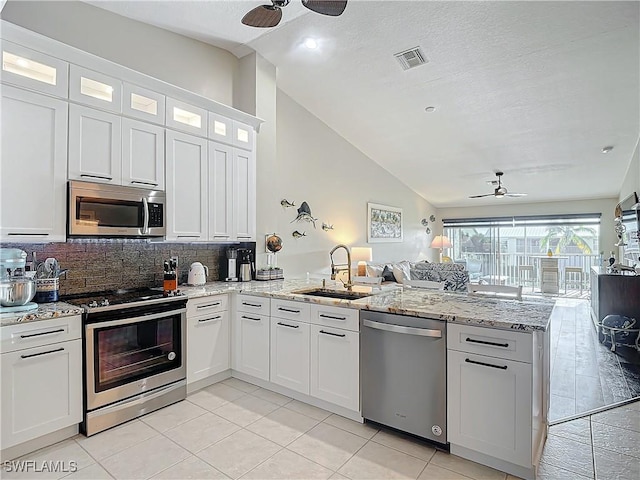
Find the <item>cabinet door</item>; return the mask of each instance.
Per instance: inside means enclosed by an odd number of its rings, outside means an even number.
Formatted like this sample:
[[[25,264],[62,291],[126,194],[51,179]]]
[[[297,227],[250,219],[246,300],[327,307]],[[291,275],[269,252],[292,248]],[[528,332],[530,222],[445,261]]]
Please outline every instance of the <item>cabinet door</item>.
[[[113,114],[77,105],[71,104],[69,108],[69,179],[72,179],[120,185],[121,181],[121,118]]]
[[[159,93],[134,85],[127,83],[123,83],[123,101],[122,110],[124,115],[155,124],[164,125],[165,121],[165,96]]]
[[[255,133],[254,129],[250,126],[233,120],[233,146],[247,150],[254,150],[254,141]]]
[[[208,137],[214,141],[231,145],[233,144],[233,124],[232,120],[217,114],[209,112],[208,117]]]
[[[253,152],[246,151],[238,149],[234,149],[233,154],[233,161],[234,165],[233,176],[234,201],[233,203],[234,235],[236,239],[244,241],[250,240],[255,242],[256,232],[256,187],[255,164],[255,156]]]
[[[302,393],[309,394],[309,350],[310,328],[309,324],[271,317],[270,376],[270,381]]]
[[[64,242],[66,233],[66,168],[68,106],[65,101],[3,85],[2,90],[1,128],[0,191],[0,240],[12,242]]]
[[[192,134],[204,137],[207,137],[208,112],[202,108],[174,99],[170,97],[166,97],[166,105],[165,120],[166,126],[172,128]]]
[[[189,135],[167,130],[166,135],[166,185],[167,207],[167,240],[198,241],[207,240],[207,140]]]
[[[221,311],[202,316],[188,317],[187,344],[187,384],[200,380],[229,369],[230,340],[229,331],[229,311]]]
[[[233,187],[232,180],[233,176],[232,147],[213,142],[209,142],[208,154],[209,158],[208,167],[209,171],[208,196],[209,201],[208,206],[208,214],[209,236],[209,240],[227,240],[232,239],[232,215]]]
[[[269,333],[270,329],[268,316],[239,312],[233,325],[234,347],[234,361],[233,368],[239,371],[267,381],[269,380],[269,343],[270,345]]]
[[[76,65],[71,64],[69,74],[69,98],[76,102],[116,113],[121,113],[122,109],[122,84],[120,80]]]
[[[139,121],[123,118],[122,123],[122,184],[137,187],[164,190],[165,186],[164,171],[164,128]]]
[[[315,397],[344,407],[356,411],[360,411],[359,398],[359,334],[355,332],[328,327],[311,325],[311,354],[310,358],[311,372],[310,394]]]
[[[448,355],[448,438],[451,443],[510,462],[527,467],[531,467],[532,457],[531,424],[532,414],[532,379],[531,364],[449,350]]]
[[[81,339],[59,343],[7,353],[1,355],[2,387],[2,442],[3,448],[12,446],[78,423],[82,420],[82,372]]]

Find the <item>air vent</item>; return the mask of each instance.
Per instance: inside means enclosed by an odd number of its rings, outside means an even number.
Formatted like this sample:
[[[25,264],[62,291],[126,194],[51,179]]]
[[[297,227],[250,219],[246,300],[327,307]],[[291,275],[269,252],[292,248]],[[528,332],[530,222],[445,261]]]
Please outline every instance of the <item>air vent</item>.
[[[404,71],[418,66],[427,63],[426,57],[419,47],[414,47],[414,48],[398,53],[394,55],[401,65]]]

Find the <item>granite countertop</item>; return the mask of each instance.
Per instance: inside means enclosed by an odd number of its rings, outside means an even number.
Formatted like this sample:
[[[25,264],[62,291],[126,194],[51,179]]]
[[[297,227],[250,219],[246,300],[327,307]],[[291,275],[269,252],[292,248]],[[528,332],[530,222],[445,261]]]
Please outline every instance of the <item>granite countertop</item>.
[[[3,314],[0,318],[0,326],[4,326],[31,322],[69,316],[80,315],[83,313],[82,308],[63,302],[57,302],[53,303],[47,303],[39,304],[38,309],[25,312],[18,312],[12,315],[8,314]]]

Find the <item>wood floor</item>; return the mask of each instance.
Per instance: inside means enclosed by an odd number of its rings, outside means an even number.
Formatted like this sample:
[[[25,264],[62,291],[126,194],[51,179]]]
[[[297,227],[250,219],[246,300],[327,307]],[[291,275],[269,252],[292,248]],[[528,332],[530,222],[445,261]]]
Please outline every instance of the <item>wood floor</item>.
[[[551,391],[549,418],[551,422],[625,400],[640,397],[640,354],[635,349],[627,347],[618,347],[615,353],[607,346],[599,343],[591,318],[587,300],[568,298],[558,298],[551,320]]]

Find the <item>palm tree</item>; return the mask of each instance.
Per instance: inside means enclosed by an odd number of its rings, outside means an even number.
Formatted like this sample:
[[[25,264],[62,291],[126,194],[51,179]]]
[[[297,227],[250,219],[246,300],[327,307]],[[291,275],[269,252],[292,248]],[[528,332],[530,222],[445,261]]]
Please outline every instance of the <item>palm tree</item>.
[[[552,239],[558,238],[558,242],[555,248],[555,254],[560,254],[567,247],[573,244],[584,254],[592,254],[591,248],[584,237],[593,237],[597,236],[597,231],[593,228],[581,226],[558,226],[549,228],[545,236],[541,240],[540,247],[541,251],[547,251],[550,247]]]

